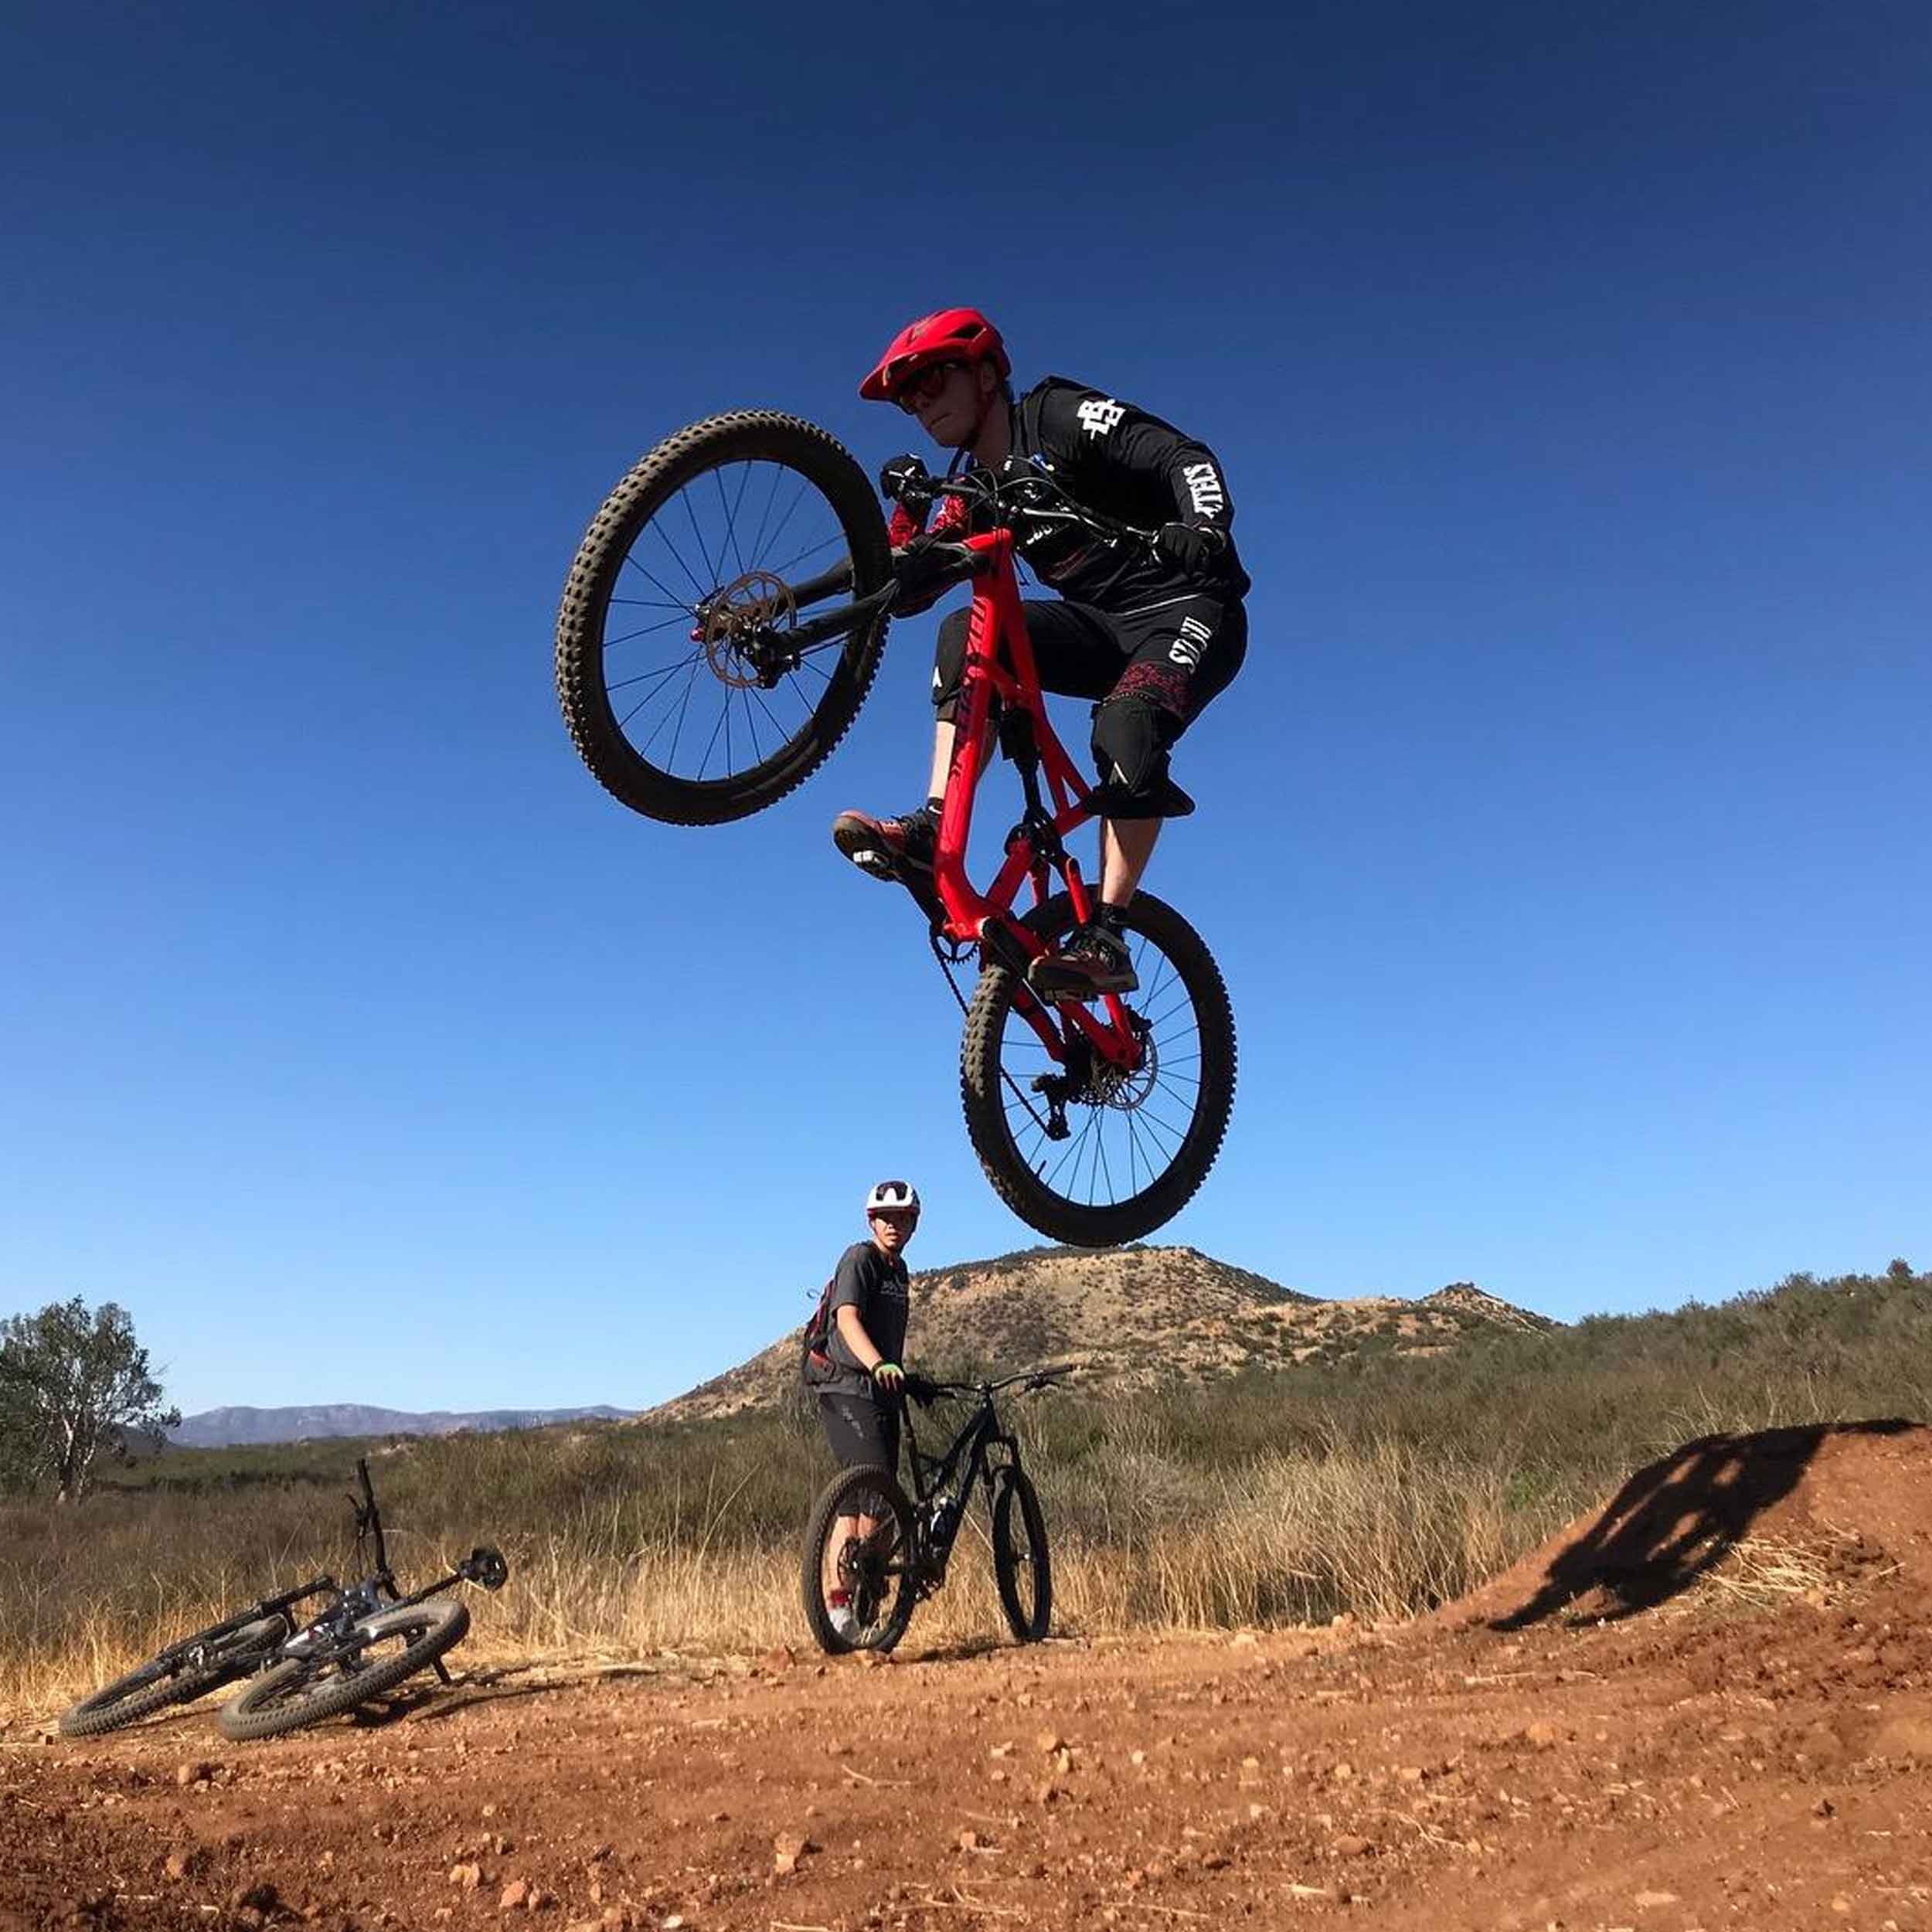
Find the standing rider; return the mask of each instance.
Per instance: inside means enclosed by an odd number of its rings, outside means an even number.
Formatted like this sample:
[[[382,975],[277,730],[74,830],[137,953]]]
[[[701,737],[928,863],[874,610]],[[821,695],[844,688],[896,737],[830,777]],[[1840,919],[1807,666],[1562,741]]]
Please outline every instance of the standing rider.
[[[1138,985],[1122,935],[1124,918],[1165,817],[1185,815],[1193,803],[1168,777],[1168,749],[1240,669],[1247,648],[1246,575],[1232,540],[1233,504],[1213,452],[1154,416],[1083,384],[1050,375],[1016,400],[1010,384],[1011,362],[998,328],[978,310],[960,307],[920,318],[900,332],[859,387],[862,398],[895,401],[963,466],[1011,474],[1015,464],[1047,474],[1074,502],[1117,522],[1157,531],[1151,548],[1108,543],[1065,524],[1019,527],[1015,545],[1034,573],[1064,600],[1026,600],[1024,617],[1043,689],[1095,701],[1091,746],[1101,781],[1093,801],[1102,818],[1100,889],[1093,920],[1076,932],[1060,953],[1035,959],[1028,979],[1043,995],[1087,997]],[[939,628],[934,688],[937,726],[927,801],[896,818],[845,811],[833,823],[834,842],[847,857],[879,877],[930,869],[951,754],[969,620],[964,610],[950,614]]]
[[[846,1249],[838,1263],[828,1300],[824,1368],[808,1371],[818,1393],[820,1417],[828,1444],[842,1467],[876,1467],[896,1475],[899,1458],[900,1416],[898,1403],[906,1386],[902,1359],[906,1330],[909,1277],[902,1250],[916,1230],[920,1210],[919,1194],[906,1180],[886,1180],[871,1188],[865,1203],[870,1237]],[[846,1592],[828,1571],[826,1600],[842,1636],[855,1634]],[[848,1538],[869,1536],[877,1525],[872,1518],[855,1515],[828,1546],[828,1561],[835,1566],[837,1552]]]

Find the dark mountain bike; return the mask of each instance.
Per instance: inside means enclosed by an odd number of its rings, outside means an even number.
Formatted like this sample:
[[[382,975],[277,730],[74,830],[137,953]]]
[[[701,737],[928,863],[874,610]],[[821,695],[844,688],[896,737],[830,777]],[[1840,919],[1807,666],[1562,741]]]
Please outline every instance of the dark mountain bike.
[[[1214,1165],[1231,1115],[1237,1064],[1233,1015],[1222,975],[1203,940],[1178,910],[1141,890],[1124,910],[1124,932],[1139,990],[1081,998],[1036,995],[1026,977],[1032,961],[1059,951],[1092,913],[1094,889],[1066,842],[1114,801],[1083,778],[1052,730],[1015,575],[1015,544],[1029,529],[1077,530],[1095,546],[1145,547],[1154,538],[1077,505],[1043,471],[935,478],[913,457],[888,464],[880,481],[915,530],[942,504],[967,536],[916,535],[895,549],[869,482],[844,447],[815,425],[771,411],[743,411],[706,419],[661,443],[617,485],[586,532],[565,587],[556,631],[556,682],[572,739],[594,776],[621,803],[657,820],[692,826],[733,821],[773,804],[805,780],[841,741],[873,682],[891,614],[923,611],[952,586],[972,584],[973,604],[954,740],[931,874],[904,874],[950,981],[962,965],[978,969],[961,1041],[961,1096],[970,1139],[992,1185],[1016,1214],[1051,1240],[1097,1247],[1143,1238],[1180,1212]],[[981,889],[967,876],[966,849],[982,775],[995,747],[1017,770],[1024,811],[1005,837],[998,872]]]
[[[352,1497],[358,1569],[372,1553],[374,1566],[362,1581],[345,1589],[325,1573],[178,1641],[135,1669],[74,1704],[59,1720],[62,1734],[75,1737],[104,1733],[245,1677],[253,1680],[216,1713],[223,1734],[239,1740],[268,1736],[345,1712],[432,1665],[444,1683],[451,1681],[440,1658],[468,1631],[470,1613],[460,1600],[436,1596],[460,1581],[496,1590],[508,1577],[508,1563],[493,1546],[478,1546],[448,1575],[410,1596],[403,1595],[388,1560],[384,1533],[366,1460],[355,1464],[361,1498]],[[320,1599],[321,1614],[304,1622],[298,1606]]]
[[[1051,1568],[1046,1529],[1036,1492],[1022,1468],[1017,1440],[1001,1427],[994,1400],[996,1393],[1016,1386],[1028,1393],[1055,1386],[1072,1371],[1063,1366],[974,1383],[942,1383],[908,1375],[906,1394],[922,1406],[937,1399],[969,1398],[975,1406],[942,1454],[929,1457],[920,1450],[909,1407],[904,1426],[913,1495],[910,1499],[893,1474],[878,1467],[843,1470],[821,1493],[810,1512],[803,1552],[801,1592],[814,1640],[828,1653],[892,1649],[903,1638],[917,1604],[944,1587],[950,1556],[976,1483],[983,1485],[988,1509],[995,1580],[1003,1613],[1016,1640],[1036,1642],[1048,1633],[1052,1602]]]

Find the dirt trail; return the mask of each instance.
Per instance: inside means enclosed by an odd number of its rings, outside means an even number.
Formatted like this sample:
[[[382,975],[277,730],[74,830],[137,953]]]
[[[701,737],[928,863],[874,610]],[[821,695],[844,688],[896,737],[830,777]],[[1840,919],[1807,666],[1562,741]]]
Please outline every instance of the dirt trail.
[[[481,1668],[372,1724],[341,1723],[274,1744],[228,1747],[202,1709],[84,1745],[41,1742],[31,1726],[0,1734],[0,1927],[410,1928],[500,1927],[802,1929],[1277,1926],[1445,1932],[1932,1928],[1932,1431],[1876,1427],[1796,1431],[1689,1446],[1471,1601],[1403,1628],[920,1655],[914,1631],[898,1660],[873,1667],[778,1654],[696,1677],[672,1668],[593,1677],[552,1667]]]

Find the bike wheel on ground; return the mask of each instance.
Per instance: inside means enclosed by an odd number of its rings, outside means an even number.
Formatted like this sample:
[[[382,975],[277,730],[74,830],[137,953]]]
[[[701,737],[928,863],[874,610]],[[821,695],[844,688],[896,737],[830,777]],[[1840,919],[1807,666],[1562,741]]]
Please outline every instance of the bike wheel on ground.
[[[273,1615],[226,1631],[219,1625],[183,1641],[81,1699],[61,1714],[58,1728],[63,1736],[80,1737],[108,1733],[162,1709],[191,1701],[250,1671],[292,1633],[287,1618]]]
[[[820,1493],[808,1519],[802,1555],[801,1594],[808,1626],[821,1649],[832,1655],[861,1649],[891,1650],[903,1636],[917,1598],[913,1508],[895,1478],[882,1468],[861,1467],[844,1470]]]
[[[294,1658],[274,1665],[258,1675],[218,1710],[217,1723],[224,1735],[239,1742],[276,1735],[346,1712],[386,1691],[430,1665],[460,1640],[469,1628],[470,1614],[464,1603],[449,1597],[396,1607],[362,1619],[353,1627],[359,1646],[347,1655]]]
[[[883,612],[863,617],[849,635],[785,658],[781,641],[798,621],[797,587],[850,559],[852,597],[869,597],[889,581],[890,556],[884,522],[869,479],[837,440],[803,420],[772,411],[740,411],[709,418],[674,434],[642,458],[611,494],[587,531],[569,575],[557,621],[555,676],[572,739],[594,775],[623,804],[656,819],[689,825],[726,822],[768,806],[804,781],[845,735],[872,681],[888,624]]]
[[[1038,1641],[1047,1634],[1052,1610],[1051,1565],[1043,1518],[1032,1484],[1022,1471],[1013,1468],[998,1479],[993,1503],[992,1549],[995,1581],[1002,1609],[1015,1638],[1022,1643]]]
[[[968,1010],[962,1045],[961,1092],[970,1139],[992,1186],[1022,1219],[1050,1238],[1080,1246],[1110,1246],[1144,1237],[1173,1217],[1198,1189],[1218,1155],[1232,1111],[1237,1060],[1233,1015],[1223,977],[1202,940],[1172,907],[1141,890],[1126,909],[1124,926],[1140,990],[1122,998],[1144,1051],[1141,1066],[1125,1073],[1087,1053],[1063,1066],[1049,1053],[1026,1015],[1039,1005],[1019,972],[995,962],[982,971]],[[1064,940],[1075,924],[1071,900],[1062,893],[1027,915],[1026,923],[1049,944]],[[1066,1132],[1052,1134],[1055,1096]]]

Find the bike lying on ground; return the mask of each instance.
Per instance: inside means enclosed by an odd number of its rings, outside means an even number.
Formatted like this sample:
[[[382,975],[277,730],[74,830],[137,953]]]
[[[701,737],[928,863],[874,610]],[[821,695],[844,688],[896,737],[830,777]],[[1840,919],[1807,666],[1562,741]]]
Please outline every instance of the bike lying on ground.
[[[815,425],[772,411],[719,415],[677,433],[641,460],[606,500],[579,547],[559,613],[555,668],[560,698],[574,743],[595,777],[627,807],[672,824],[724,823],[772,804],[816,770],[844,736],[872,683],[892,613],[924,608],[955,583],[974,584],[967,657],[932,875],[903,875],[929,919],[933,948],[945,969],[978,964],[961,1042],[961,1096],[970,1138],[992,1184],[1021,1219],[1054,1240],[1103,1247],[1143,1237],[1174,1216],[1201,1185],[1217,1155],[1232,1111],[1236,1060],[1233,1015],[1222,976],[1205,943],[1176,910],[1141,890],[1124,917],[1138,993],[1049,998],[1029,988],[1029,964],[1058,951],[1092,913],[1092,890],[1063,841],[1114,801],[1082,779],[1049,724],[1015,575],[1016,532],[1075,527],[1098,544],[1151,545],[1153,537],[1085,510],[1036,469],[935,479],[913,457],[889,464],[881,483],[922,529],[934,501],[954,498],[978,535],[917,536],[896,553],[866,478],[843,446]],[[1018,770],[1025,810],[1004,841],[1004,863],[983,894],[966,877],[965,853],[980,777],[995,745]],[[1015,910],[1022,886],[1031,886],[1031,909]],[[1176,791],[1171,815],[1192,809]]]
[[[908,1374],[906,1393],[922,1406],[937,1399],[970,1398],[976,1405],[943,1454],[933,1458],[920,1452],[909,1406],[905,1426],[913,1496],[910,1499],[892,1471],[864,1465],[842,1471],[821,1491],[809,1515],[803,1552],[801,1592],[814,1640],[828,1653],[892,1649],[903,1636],[917,1603],[943,1587],[950,1556],[976,1483],[983,1485],[990,1518],[992,1553],[996,1587],[1007,1623],[1019,1642],[1036,1642],[1048,1633],[1052,1602],[1051,1568],[1045,1525],[1036,1491],[1022,1466],[1017,1440],[999,1424],[995,1393],[1015,1386],[1029,1393],[1055,1386],[1072,1371],[1062,1366],[970,1384],[938,1382]]]
[[[352,1497],[358,1568],[372,1549],[373,1567],[362,1581],[345,1589],[326,1573],[254,1604],[168,1647],[147,1662],[73,1705],[59,1720],[62,1734],[76,1737],[106,1733],[244,1677],[252,1681],[216,1713],[223,1733],[238,1741],[268,1736],[346,1712],[432,1665],[444,1684],[451,1681],[440,1659],[467,1632],[470,1619],[466,1604],[437,1594],[461,1581],[497,1590],[508,1577],[508,1563],[494,1546],[478,1546],[448,1575],[410,1596],[403,1595],[388,1560],[384,1533],[366,1460],[357,1461],[360,1499]],[[297,1607],[317,1597],[325,1600],[320,1615],[298,1624]]]

